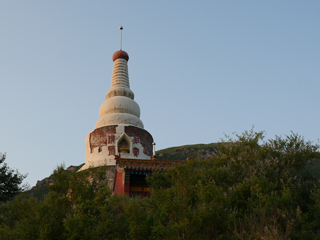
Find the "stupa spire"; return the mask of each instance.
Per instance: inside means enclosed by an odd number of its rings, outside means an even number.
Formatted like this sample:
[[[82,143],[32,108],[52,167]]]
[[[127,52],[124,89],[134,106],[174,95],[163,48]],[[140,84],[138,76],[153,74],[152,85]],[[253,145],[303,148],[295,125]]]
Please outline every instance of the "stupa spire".
[[[111,88],[122,87],[131,89],[130,88],[129,81],[128,68],[127,63],[129,59],[129,58],[128,54],[124,51],[121,50],[114,53],[112,58],[114,63],[113,65],[113,69],[111,81]]]
[[[113,68],[110,88],[106,94],[106,99],[101,105],[99,111],[99,118],[96,123],[95,129],[88,133],[85,142],[85,152],[86,164],[80,169],[83,170],[92,167],[102,166],[106,165],[111,167],[115,170],[116,161],[115,156],[120,156],[127,159],[138,159],[151,160],[152,154],[152,145],[153,139],[150,133],[145,130],[143,123],[140,119],[140,108],[137,102],[134,101],[134,94],[130,89],[128,69],[128,64],[129,56],[126,52],[122,50],[122,44],[120,41],[120,50],[115,52],[112,57],[113,63]],[[109,184],[113,189],[113,180],[111,172],[110,175]],[[120,27],[121,34],[123,28]]]
[[[138,104],[134,101],[134,93],[131,91],[129,82],[128,65],[129,56],[124,50],[119,50],[114,53],[112,57],[113,63],[113,69],[112,73],[110,89],[106,94],[106,100],[101,106],[99,112],[99,119],[96,124],[96,128],[108,125],[115,124],[129,124],[138,127],[143,128],[144,126],[140,118],[140,108]]]
[[[112,73],[110,89],[106,94],[106,99],[107,99],[114,96],[122,96],[130,98],[133,100],[134,98],[134,93],[130,90],[129,77],[128,70],[128,66],[127,64],[129,59],[129,55],[124,51],[122,49],[122,32],[123,28],[121,25],[120,30],[120,50],[115,52],[112,57],[113,63],[113,69]]]

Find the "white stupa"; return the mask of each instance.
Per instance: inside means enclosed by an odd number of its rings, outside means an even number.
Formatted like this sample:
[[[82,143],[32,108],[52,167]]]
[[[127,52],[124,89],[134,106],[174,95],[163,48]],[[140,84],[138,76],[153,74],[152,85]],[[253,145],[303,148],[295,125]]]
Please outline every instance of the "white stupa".
[[[152,147],[153,139],[150,133],[144,130],[144,126],[140,118],[140,107],[134,100],[134,94],[130,89],[127,63],[129,59],[128,54],[124,51],[120,50],[113,54],[113,69],[110,89],[106,94],[106,99],[102,104],[99,111],[99,119],[96,123],[94,130],[88,133],[85,142],[85,164],[80,170],[84,170],[90,167],[106,166],[116,166],[115,155],[120,155],[121,158],[132,159],[138,159],[151,160],[153,152]]]

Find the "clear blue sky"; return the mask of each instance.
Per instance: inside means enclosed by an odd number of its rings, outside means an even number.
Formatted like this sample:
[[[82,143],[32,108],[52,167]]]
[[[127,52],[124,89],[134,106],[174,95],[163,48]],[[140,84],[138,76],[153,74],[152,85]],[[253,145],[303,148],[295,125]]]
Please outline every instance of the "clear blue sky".
[[[279,135],[284,136],[293,131],[316,143],[320,135],[319,89],[320,85],[320,1],[253,1],[86,1],[80,0],[58,1],[20,1],[0,1],[0,105],[1,109],[0,128],[0,152],[6,152],[9,166],[29,175],[26,180],[32,186],[39,180],[50,175],[56,166],[64,162],[66,166],[84,164],[84,142],[86,134],[93,129],[98,118],[98,110],[110,85],[112,69],[112,54],[119,49],[119,26],[123,26],[123,48],[130,55],[129,66],[130,84],[141,110],[141,117],[146,129],[153,135],[157,149],[189,144],[217,142],[227,134],[249,130],[254,125],[256,131],[265,130],[267,139]]]

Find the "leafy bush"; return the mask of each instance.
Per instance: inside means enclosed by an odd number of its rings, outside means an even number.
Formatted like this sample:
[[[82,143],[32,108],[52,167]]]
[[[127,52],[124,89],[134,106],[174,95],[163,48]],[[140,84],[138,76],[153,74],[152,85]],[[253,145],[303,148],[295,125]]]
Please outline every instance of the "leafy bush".
[[[264,132],[249,131],[216,145],[217,149],[214,157],[206,159],[188,161],[164,172],[155,172],[147,180],[151,188],[151,198],[130,198],[125,195],[113,195],[108,186],[105,168],[98,168],[76,173],[68,171],[59,166],[53,173],[54,183],[49,186],[50,192],[46,199],[40,200],[19,196],[6,205],[1,205],[0,224],[0,239],[320,239],[320,195],[319,180],[313,168],[319,165],[319,147],[294,134],[282,139],[277,137],[273,140],[263,142]]]

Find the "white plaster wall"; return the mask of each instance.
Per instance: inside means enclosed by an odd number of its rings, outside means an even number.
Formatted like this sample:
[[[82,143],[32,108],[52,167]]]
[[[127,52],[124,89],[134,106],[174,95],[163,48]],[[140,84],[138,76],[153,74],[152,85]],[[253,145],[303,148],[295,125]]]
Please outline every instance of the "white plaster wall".
[[[91,153],[90,144],[90,135],[94,130],[87,134],[85,141],[85,165],[78,171],[81,171],[91,167],[106,166],[115,166],[116,162],[114,158],[114,155],[109,155],[108,148],[108,146],[102,146],[100,152],[98,152],[98,147],[94,148]],[[130,153],[121,153],[121,158],[138,159],[152,160],[151,159],[151,157],[143,153],[143,146],[139,143],[132,143],[133,141],[133,137],[129,137],[129,138],[131,142],[131,146]],[[115,141],[115,154],[118,155],[118,141],[124,133],[124,128],[125,126],[129,126],[129,124],[121,124],[116,127]],[[139,149],[139,154],[137,158],[133,154],[133,148],[136,147]]]

